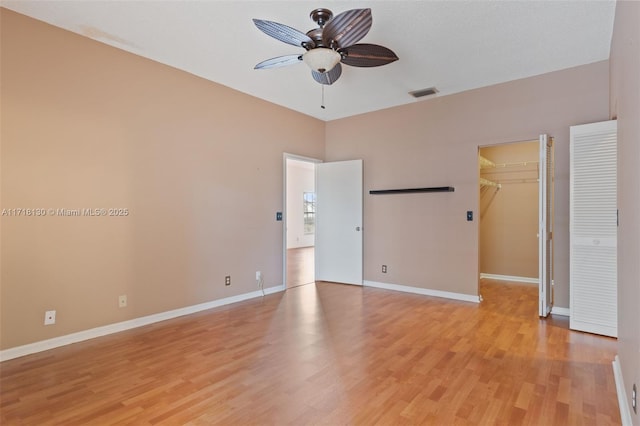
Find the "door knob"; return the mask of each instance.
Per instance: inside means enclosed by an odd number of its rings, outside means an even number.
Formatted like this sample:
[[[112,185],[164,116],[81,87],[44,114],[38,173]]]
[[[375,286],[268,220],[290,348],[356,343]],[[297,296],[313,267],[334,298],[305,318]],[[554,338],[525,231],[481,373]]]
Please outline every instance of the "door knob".
[[[360,225],[359,227],[358,225],[355,229],[357,230],[355,231],[360,231],[361,229]]]

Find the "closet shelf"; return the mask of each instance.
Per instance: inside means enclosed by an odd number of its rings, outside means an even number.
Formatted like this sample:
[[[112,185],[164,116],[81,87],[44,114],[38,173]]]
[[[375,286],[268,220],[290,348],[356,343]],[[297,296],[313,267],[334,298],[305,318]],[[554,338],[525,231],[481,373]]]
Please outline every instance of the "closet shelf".
[[[398,189],[376,190],[370,190],[369,193],[372,194],[388,194],[411,193],[420,193],[443,192],[454,192],[456,188],[449,186],[443,187],[434,187],[416,188]]]
[[[520,167],[537,166],[540,162],[536,160],[532,161],[526,161],[506,163],[495,163],[481,156],[479,158],[480,169],[487,169],[491,168],[496,169],[516,167]]]
[[[490,168],[495,168],[496,166],[496,164],[490,160],[480,155],[479,158],[479,164],[481,169]]]
[[[488,180],[484,178],[479,178],[479,180],[480,186],[495,187],[499,189],[501,189],[501,184]]]

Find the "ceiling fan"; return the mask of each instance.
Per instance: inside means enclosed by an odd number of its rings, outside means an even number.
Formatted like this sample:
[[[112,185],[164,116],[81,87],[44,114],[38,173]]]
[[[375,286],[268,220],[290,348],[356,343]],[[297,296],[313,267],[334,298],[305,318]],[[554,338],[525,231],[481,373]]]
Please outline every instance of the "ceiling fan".
[[[288,26],[275,22],[257,19],[253,19],[254,24],[264,33],[285,43],[304,48],[306,53],[286,55],[266,60],[257,64],[254,69],[263,69],[274,68],[289,65],[303,61],[311,68],[314,80],[323,85],[330,85],[337,81],[342,72],[341,64],[359,67],[372,67],[386,65],[399,59],[394,52],[383,46],[372,44],[355,44],[368,33],[372,24],[371,9],[354,9],[343,12],[334,17],[331,10],[323,8],[317,8],[310,13],[310,18],[317,23],[318,27],[307,32],[306,34]]]

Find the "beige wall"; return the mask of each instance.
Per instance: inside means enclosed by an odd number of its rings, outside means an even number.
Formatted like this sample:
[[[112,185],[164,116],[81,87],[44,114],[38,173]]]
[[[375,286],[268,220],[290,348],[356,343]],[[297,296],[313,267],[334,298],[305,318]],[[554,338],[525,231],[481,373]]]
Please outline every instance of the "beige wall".
[[[618,193],[619,215],[618,248],[618,320],[619,354],[633,425],[640,425],[640,415],[632,413],[630,401],[633,382],[640,388],[640,274],[640,174],[640,2],[617,1],[611,52],[611,116],[618,119]]]
[[[128,208],[128,217],[2,217],[1,348],[5,349],[94,327],[257,290],[254,271],[262,270],[266,287],[282,284],[282,222],[275,222],[275,212],[283,209],[283,151],[321,159],[324,153],[325,123],[151,61],[25,17],[1,8],[1,135],[2,208]],[[43,327],[44,310],[57,309],[57,325]],[[129,307],[120,310],[116,302],[120,294],[128,295]],[[224,287],[224,275],[232,275],[232,286]]]
[[[480,273],[530,278],[538,278],[538,203],[538,168],[539,142],[535,141],[485,147],[480,150],[480,155],[503,167],[480,169],[480,176],[491,181],[501,184],[501,188],[487,186],[480,187],[479,224],[480,254]]]
[[[362,158],[364,162],[364,277],[368,280],[475,295],[478,287],[478,221],[466,222],[466,210],[473,210],[477,214],[479,202],[477,156],[479,146],[536,139],[541,132],[554,136],[556,147],[556,203],[555,220],[556,230],[555,255],[556,305],[569,307],[569,200],[569,125],[607,120],[609,91],[608,60],[588,65],[361,115],[327,123],[326,138],[326,160]],[[368,195],[369,189],[404,188],[446,185],[455,186],[455,192],[402,195]],[[388,274],[380,273],[381,264],[389,265]]]

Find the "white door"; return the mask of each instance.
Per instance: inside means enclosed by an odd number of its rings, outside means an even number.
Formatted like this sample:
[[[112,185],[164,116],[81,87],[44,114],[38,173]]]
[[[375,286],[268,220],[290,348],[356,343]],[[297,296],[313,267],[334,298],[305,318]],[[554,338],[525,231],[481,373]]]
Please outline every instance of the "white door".
[[[552,288],[553,274],[553,172],[554,168],[553,161],[553,141],[548,135],[542,134],[539,138],[540,147],[539,152],[540,156],[539,161],[539,229],[538,233],[539,245],[539,317],[547,317],[551,311],[553,304],[553,292]]]
[[[617,121],[604,122],[570,127],[570,328],[578,330],[616,337],[617,333]]]
[[[363,199],[362,178],[362,160],[351,160],[338,162],[320,163],[316,165],[316,229],[315,252],[316,280],[362,285],[363,281],[363,256],[362,217]]]

